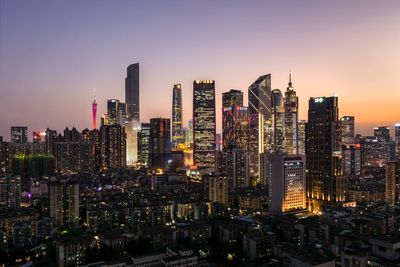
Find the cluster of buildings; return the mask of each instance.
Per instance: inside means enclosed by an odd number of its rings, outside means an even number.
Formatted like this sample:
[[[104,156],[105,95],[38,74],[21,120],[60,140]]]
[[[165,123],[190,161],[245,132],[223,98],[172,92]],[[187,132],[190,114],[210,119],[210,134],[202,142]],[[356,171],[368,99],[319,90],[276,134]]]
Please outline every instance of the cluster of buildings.
[[[107,100],[107,113],[101,117],[101,125],[97,128],[97,101],[92,102],[92,129],[79,130],[66,128],[61,134],[54,130],[34,131],[29,143],[27,127],[11,127],[11,139],[8,143],[0,137],[0,245],[4,260],[0,264],[39,264],[51,256],[47,253],[52,249],[56,250],[56,266],[209,266],[215,264],[247,264],[255,266],[390,266],[400,260],[400,212],[400,124],[396,124],[393,139],[387,126],[373,128],[373,137],[356,134],[355,116],[340,116],[338,96],[309,98],[307,120],[299,119],[299,101],[290,76],[286,90],[272,89],[271,74],[261,76],[248,87],[248,104],[244,103],[244,92],[235,89],[222,93],[222,107],[216,107],[215,80],[193,80],[193,115],[186,128],[183,119],[182,84],[175,84],[172,89],[172,118],[151,118],[147,123],[140,120],[139,103],[139,63],[128,66],[125,82],[125,102],[115,99]],[[222,134],[217,133],[216,112],[222,112]]]

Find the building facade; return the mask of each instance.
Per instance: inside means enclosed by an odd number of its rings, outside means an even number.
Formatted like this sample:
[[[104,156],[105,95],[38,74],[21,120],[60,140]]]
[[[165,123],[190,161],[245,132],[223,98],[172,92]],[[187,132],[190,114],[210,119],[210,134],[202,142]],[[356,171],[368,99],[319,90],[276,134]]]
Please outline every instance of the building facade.
[[[298,141],[299,143],[298,130],[298,108],[299,110],[298,98],[292,84],[291,78],[291,74],[289,74],[289,81],[287,89],[285,93],[284,106],[284,111],[285,115],[284,122],[284,145],[286,154],[303,154],[299,152],[299,146]]]
[[[200,170],[209,171],[213,171],[215,168],[215,143],[216,139],[215,102],[215,80],[196,80],[193,84],[193,140],[194,144],[193,147],[194,163]]]
[[[313,200],[328,202],[343,201],[345,198],[345,186],[341,168],[341,156],[339,118],[338,98],[334,96],[332,97],[313,97],[309,99],[308,121],[306,125],[306,148],[307,168],[308,172],[307,179],[307,197]]]
[[[259,77],[249,88],[249,141],[248,145],[249,155],[249,174],[251,179],[260,182],[260,154],[269,150],[270,148],[270,132],[272,124],[271,120],[272,116],[271,81],[271,74],[267,74]]]

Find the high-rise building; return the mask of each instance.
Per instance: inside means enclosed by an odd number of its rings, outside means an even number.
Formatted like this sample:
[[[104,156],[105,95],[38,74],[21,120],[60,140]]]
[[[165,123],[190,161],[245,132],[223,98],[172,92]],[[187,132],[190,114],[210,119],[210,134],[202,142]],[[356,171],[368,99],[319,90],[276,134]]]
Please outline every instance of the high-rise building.
[[[351,145],[355,143],[355,120],[354,116],[344,116],[340,119],[341,137],[341,141],[343,145]]]
[[[182,115],[183,117],[182,100],[182,95],[181,84],[175,84],[173,88],[173,93],[172,114],[172,143],[174,148],[177,148],[179,144],[180,144],[184,143],[183,128],[183,122]]]
[[[57,136],[57,132],[56,130],[52,130],[48,128],[47,128],[45,132],[45,144],[46,148],[45,149],[47,155],[54,155],[54,143]]]
[[[395,144],[396,156],[396,160],[399,160],[400,162],[400,123],[396,123],[395,126]]]
[[[375,127],[374,130],[374,135],[378,140],[380,142],[385,143],[389,143],[390,141],[390,128],[386,126],[381,126],[379,127]]]
[[[123,120],[122,115],[123,112],[120,101],[116,99],[111,99],[107,101],[107,111],[108,125],[122,125]]]
[[[284,121],[284,149],[286,154],[301,154],[298,150],[298,145],[299,140],[298,135],[298,108],[299,110],[298,98],[292,84],[291,78],[291,74],[289,74],[289,81],[287,89],[285,93],[284,106],[284,112],[285,116]]]
[[[92,104],[92,129],[96,129],[97,127],[97,103],[95,98],[94,97]]]
[[[186,137],[186,141],[187,145],[191,148],[193,148],[193,120],[189,120],[188,123],[188,127]]]
[[[171,131],[170,124],[170,119],[162,118],[150,118],[150,135],[149,150],[150,166],[153,168],[163,168],[167,167],[170,156],[170,147],[171,143],[170,136]]]
[[[193,82],[193,137],[194,147],[193,151],[194,155],[194,163],[200,170],[207,171],[213,171],[215,168],[215,142],[216,138],[215,103],[215,80],[197,80]]]
[[[11,142],[14,143],[18,143],[23,144],[28,142],[28,127],[24,126],[12,126],[11,129]]]
[[[381,148],[379,143],[376,137],[372,136],[363,136],[360,140],[361,149],[362,161],[362,166],[363,168],[370,167],[382,167],[385,161],[385,160],[381,158]]]
[[[334,96],[332,97],[313,97],[309,99],[308,121],[306,125],[306,141],[307,183],[307,197],[312,200],[333,202],[345,200],[346,186],[346,181],[342,175],[341,164],[341,153],[340,140],[341,142],[339,119],[338,98]],[[310,201],[310,208],[313,209],[315,203]]]
[[[51,182],[49,185],[50,216],[53,220],[56,225],[71,224],[77,224],[79,221],[79,184],[75,182],[58,181],[56,182]]]
[[[297,125],[298,133],[298,154],[303,155],[305,155],[305,144],[306,142],[305,135],[306,121],[304,120],[299,120]]]
[[[238,188],[249,187],[248,170],[248,152],[244,150],[229,150],[227,151],[223,151],[218,153],[218,171],[224,175],[228,176],[229,182],[229,190],[233,191]]]
[[[105,169],[122,168],[126,166],[126,137],[125,128],[120,125],[103,125],[100,127],[101,155],[101,160],[102,168]]]
[[[127,120],[133,120],[140,121],[140,111],[139,84],[139,63],[134,63],[136,64],[131,64],[127,69],[127,76],[125,80],[125,102],[127,105],[127,114],[128,112]]]
[[[138,134],[140,130],[140,122],[136,120],[129,120],[125,122],[126,142],[126,153],[127,165],[131,166],[136,164],[138,160]]]
[[[140,132],[139,130],[138,137],[138,162],[143,166],[147,166],[149,165],[150,157],[149,158],[150,150],[150,123],[141,123]]]
[[[239,106],[243,106],[243,92],[239,90],[235,89],[232,89],[228,92],[226,92],[222,94],[222,106],[224,107]]]
[[[271,91],[272,97],[272,110],[273,132],[273,143],[272,147],[274,152],[283,152],[284,148],[284,130],[285,118],[282,93],[279,89],[275,89]]]
[[[205,194],[206,200],[208,200],[214,202],[218,202],[222,204],[226,207],[229,205],[229,180],[227,176],[223,175],[212,174],[208,174],[203,176],[203,181],[205,189]]]
[[[347,176],[350,176],[357,177],[361,175],[361,151],[359,143],[354,145],[343,145],[342,148],[342,161],[343,167],[342,165],[343,174]]]
[[[388,204],[392,205],[399,204],[400,202],[400,162],[398,161],[389,161],[387,162],[386,163],[386,177],[385,184],[386,182],[385,193],[385,200]]]
[[[21,201],[21,181],[20,177],[0,177],[0,208],[7,208],[16,209],[20,207]]]
[[[304,155],[286,155],[273,153],[268,155],[267,170],[271,173],[269,181],[269,210],[273,212],[277,212],[279,213],[306,209],[306,175],[305,168],[306,163]]]
[[[272,107],[271,86],[271,75],[267,74],[259,77],[249,88],[249,137],[249,144],[248,148],[249,152],[249,172],[250,178],[256,181],[260,181],[260,154],[270,150],[270,141],[272,112],[271,107]]]
[[[223,133],[222,132],[223,150],[225,151],[235,149],[243,150],[247,150],[249,120],[248,115],[248,108],[243,106],[243,92],[233,89],[228,92],[222,94],[222,100],[223,104],[222,111],[222,117],[223,123],[222,127]]]

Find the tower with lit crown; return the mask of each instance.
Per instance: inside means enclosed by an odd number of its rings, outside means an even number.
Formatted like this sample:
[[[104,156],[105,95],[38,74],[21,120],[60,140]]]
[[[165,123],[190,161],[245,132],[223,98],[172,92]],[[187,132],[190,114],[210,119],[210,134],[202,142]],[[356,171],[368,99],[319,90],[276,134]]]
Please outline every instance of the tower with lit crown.
[[[184,141],[183,131],[182,126],[183,126],[182,117],[182,97],[181,84],[175,84],[173,88],[173,93],[172,114],[172,137],[173,147],[177,148],[179,144],[183,143]]]
[[[97,127],[96,123],[97,113],[97,104],[96,99],[94,94],[94,98],[92,104],[92,129],[96,129]]]
[[[298,98],[292,84],[291,78],[291,74],[289,74],[289,81],[287,89],[285,93],[284,104],[284,111],[285,115],[284,122],[284,149],[286,154],[293,155],[298,154]]]

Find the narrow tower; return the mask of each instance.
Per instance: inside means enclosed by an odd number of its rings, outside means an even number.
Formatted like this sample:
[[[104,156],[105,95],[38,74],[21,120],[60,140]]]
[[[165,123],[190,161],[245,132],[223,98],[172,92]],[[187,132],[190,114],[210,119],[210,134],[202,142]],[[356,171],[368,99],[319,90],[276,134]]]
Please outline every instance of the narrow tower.
[[[94,93],[94,98],[92,104],[92,128],[94,129],[98,128],[96,126],[97,110],[97,104],[95,96],[95,95]]]

